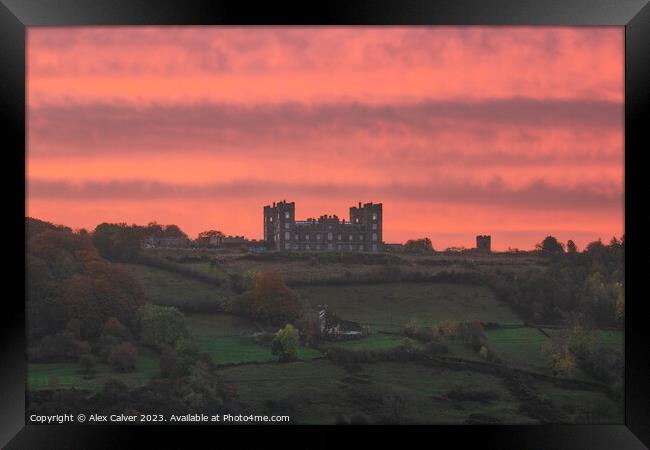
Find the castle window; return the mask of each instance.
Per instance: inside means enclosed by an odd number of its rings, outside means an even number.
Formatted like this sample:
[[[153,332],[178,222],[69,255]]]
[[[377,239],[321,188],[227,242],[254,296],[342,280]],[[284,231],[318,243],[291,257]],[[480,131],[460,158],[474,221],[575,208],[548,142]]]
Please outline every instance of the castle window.
[[[361,240],[362,241],[364,237],[361,233],[359,236],[359,240]]]
[[[342,235],[340,234],[338,234],[338,239],[339,241],[342,240]]]
[[[306,234],[305,236],[305,240],[307,240],[308,242],[309,238],[309,234]]]
[[[353,250],[353,246],[351,243],[349,246],[349,250],[352,251]]]
[[[351,235],[349,235],[349,240],[352,241],[353,240],[353,236]]]
[[[273,217],[270,217],[269,220],[271,222],[273,222]]]
[[[377,244],[373,244],[372,247],[373,251],[377,251]]]
[[[372,220],[375,220],[376,221],[378,216],[377,213],[373,213],[372,216]]]
[[[307,244],[305,248],[307,249],[305,250],[310,250],[310,246],[308,245]]]
[[[316,235],[317,240],[320,240],[321,239],[321,235],[319,234]]]
[[[377,230],[377,224],[375,223],[372,224],[372,229],[375,230]]]
[[[299,236],[297,233],[295,236],[294,234],[294,238],[297,242],[299,240]]]
[[[291,234],[290,236],[290,232],[286,231],[288,232],[285,232],[285,238],[286,240],[290,240]]]
[[[372,235],[372,239],[373,241],[377,241],[377,233],[373,233]]]
[[[285,213],[285,218],[288,219],[290,218],[290,212],[288,211],[286,212]]]
[[[333,238],[333,233],[329,232],[328,235],[328,240],[330,240],[330,242]]]

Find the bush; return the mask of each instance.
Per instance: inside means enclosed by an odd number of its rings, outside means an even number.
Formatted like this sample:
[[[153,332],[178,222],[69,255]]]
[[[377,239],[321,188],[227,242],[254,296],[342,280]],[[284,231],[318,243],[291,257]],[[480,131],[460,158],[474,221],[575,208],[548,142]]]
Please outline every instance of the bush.
[[[460,330],[460,325],[457,321],[450,320],[443,322],[440,327],[440,330],[445,338],[452,339],[456,338]]]
[[[287,324],[283,329],[279,330],[271,344],[272,354],[278,356],[280,361],[293,361],[297,360],[297,355],[299,339],[298,332],[291,324]]]
[[[166,345],[175,345],[178,339],[189,336],[184,320],[183,316],[176,308],[146,304],[140,312],[141,341],[146,344],[158,349],[162,349]]]
[[[118,371],[127,372],[134,370],[137,356],[137,350],[131,343],[125,342],[114,347],[110,352],[108,358],[108,363]]]

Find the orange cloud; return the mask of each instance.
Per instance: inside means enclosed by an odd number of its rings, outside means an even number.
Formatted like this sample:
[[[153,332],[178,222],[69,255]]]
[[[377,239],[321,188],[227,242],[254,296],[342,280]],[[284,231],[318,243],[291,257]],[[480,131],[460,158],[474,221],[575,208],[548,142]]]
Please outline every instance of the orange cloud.
[[[580,243],[623,233],[623,29],[619,27],[317,27],[86,27],[28,29],[27,81],[28,91],[27,206],[29,215],[76,227],[92,228],[102,221],[176,223],[192,235],[210,227],[260,238],[260,207],[281,197],[296,201],[301,215],[346,214],[349,206],[359,200],[384,202],[386,240],[429,236],[437,247],[472,244],[474,234],[492,233],[495,248],[530,248],[548,233]]]

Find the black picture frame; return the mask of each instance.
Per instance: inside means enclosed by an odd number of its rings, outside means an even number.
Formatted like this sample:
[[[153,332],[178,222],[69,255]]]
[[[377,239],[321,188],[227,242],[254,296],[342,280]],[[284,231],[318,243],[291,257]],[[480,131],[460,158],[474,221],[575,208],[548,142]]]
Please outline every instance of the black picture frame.
[[[237,437],[239,446],[245,449],[251,438],[267,442],[276,439],[301,448],[330,447],[351,430],[388,445],[413,445],[521,449],[638,449],[650,445],[650,379],[646,317],[643,313],[642,282],[645,223],[639,201],[647,187],[642,158],[648,147],[648,104],[650,100],[650,7],[647,0],[532,0],[451,0],[353,1],[303,2],[299,5],[226,1],[118,0],[0,0],[0,114],[4,126],[3,141],[5,196],[5,243],[13,243],[12,255],[5,253],[6,269],[15,271],[4,278],[6,284],[16,288],[4,297],[1,326],[0,445],[10,448],[123,448],[126,440],[145,433],[150,447],[191,446],[188,435],[209,434],[216,446],[223,439]],[[379,427],[257,427],[253,434],[249,427],[220,427],[200,426],[168,427],[135,426],[25,425],[25,311],[19,296],[24,294],[24,248],[19,237],[24,231],[25,199],[25,46],[26,26],[115,25],[174,25],[182,25],[473,25],[616,25],[625,27],[625,232],[628,243],[626,257],[626,304],[625,342],[626,348],[625,425],[447,426]]]

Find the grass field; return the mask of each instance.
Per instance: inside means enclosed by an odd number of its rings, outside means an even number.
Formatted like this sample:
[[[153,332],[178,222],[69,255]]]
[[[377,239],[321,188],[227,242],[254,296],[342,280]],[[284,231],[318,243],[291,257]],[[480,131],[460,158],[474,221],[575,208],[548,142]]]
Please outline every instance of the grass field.
[[[57,376],[59,380],[59,388],[66,388],[86,389],[94,391],[101,390],[108,379],[113,378],[123,382],[130,387],[138,387],[143,385],[159,373],[159,357],[153,352],[145,348],[139,348],[135,371],[126,373],[118,372],[105,363],[98,363],[88,378],[86,374],[82,372],[80,365],[74,362],[58,363],[29,363],[27,370],[27,383],[30,389],[36,390],[43,389],[49,389],[48,382],[51,376]]]
[[[497,377],[466,371],[451,371],[440,368],[430,368],[411,363],[388,363],[364,364],[354,373],[348,372],[326,360],[317,360],[310,363],[300,362],[294,363],[231,367],[222,369],[222,376],[236,387],[240,400],[257,411],[266,411],[270,413],[287,413],[299,423],[335,423],[337,415],[351,416],[363,415],[373,422],[384,419],[401,421],[405,423],[462,423],[470,414],[477,413],[498,417],[506,423],[530,423],[530,419],[518,413],[518,403]],[[461,387],[468,390],[491,391],[497,396],[497,400],[485,403],[474,401],[453,401],[445,397],[450,390]]]
[[[370,325],[373,330],[399,330],[412,319],[416,319],[422,324],[427,326],[447,320],[468,321],[477,320],[504,323],[519,323],[523,321],[506,305],[500,303],[489,289],[479,286],[466,286],[442,283],[393,283],[389,284],[346,286],[314,286],[298,288],[299,292],[308,299],[312,305],[327,304],[333,309],[334,313],[344,319],[358,322],[365,325]]]
[[[277,361],[277,357],[272,355],[270,347],[259,345],[251,335],[258,330],[253,321],[235,316],[223,314],[187,314],[186,319],[186,324],[189,331],[200,350],[211,355],[215,363],[224,364]],[[306,347],[300,347],[298,351],[298,359],[307,360],[323,356],[320,352],[314,349]]]
[[[541,351],[542,345],[548,338],[536,328],[526,327],[521,328],[503,329],[486,330],[485,333],[498,355],[505,363],[514,366],[542,372],[548,372],[549,366]]]
[[[384,334],[373,334],[367,337],[359,339],[344,341],[337,341],[325,344],[325,347],[339,347],[353,350],[368,349],[391,348],[398,347],[403,344],[404,337]],[[414,341],[416,345],[420,342]]]
[[[144,289],[146,297],[151,303],[168,306],[174,306],[187,311],[219,311],[224,303],[232,297],[228,289],[202,282],[182,275],[159,269],[137,264],[123,264],[122,266],[134,275],[141,283]]]
[[[550,383],[539,381],[534,381],[529,384],[538,394],[540,398],[552,401],[566,415],[565,420],[568,423],[599,424],[624,424],[624,412],[622,404],[618,404],[605,394],[601,392],[587,391],[571,389],[562,389]]]

